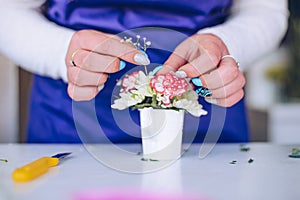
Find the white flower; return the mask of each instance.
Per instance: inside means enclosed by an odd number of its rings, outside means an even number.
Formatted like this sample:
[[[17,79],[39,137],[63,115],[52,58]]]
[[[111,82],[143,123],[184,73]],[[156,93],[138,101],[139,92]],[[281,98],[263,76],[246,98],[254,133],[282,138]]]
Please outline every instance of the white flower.
[[[145,75],[143,71],[139,71],[138,74],[137,81],[137,85],[142,85],[147,84],[148,86],[149,82],[149,77]]]
[[[135,105],[142,102],[144,100],[144,96],[135,94],[127,93],[120,93],[120,96],[121,98],[114,100],[114,104],[110,106],[113,107],[111,108],[122,110],[134,105]]]
[[[141,95],[145,97],[151,97],[153,96],[153,92],[152,92],[150,87],[147,86],[149,85],[144,85],[139,87],[135,90],[130,91],[134,94]]]
[[[202,109],[202,105],[197,102],[199,101],[195,101],[184,99],[180,99],[180,100],[173,102],[173,106],[177,108],[186,110],[188,112],[193,115],[197,117],[200,117],[202,115],[206,115],[207,113],[208,112]]]
[[[184,98],[188,100],[195,101],[197,101],[199,96],[198,95],[195,91],[190,88],[183,96],[182,98]]]

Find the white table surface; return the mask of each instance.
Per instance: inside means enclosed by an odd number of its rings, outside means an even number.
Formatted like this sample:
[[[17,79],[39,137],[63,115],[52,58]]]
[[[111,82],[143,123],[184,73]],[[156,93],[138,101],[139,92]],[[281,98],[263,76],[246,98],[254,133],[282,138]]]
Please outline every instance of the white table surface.
[[[251,200],[269,199],[274,200],[300,200],[300,159],[290,158],[288,157],[293,147],[299,147],[300,145],[276,145],[265,143],[249,143],[250,151],[246,152],[240,151],[239,144],[219,144],[203,159],[199,158],[200,145],[194,145],[185,153],[183,157],[164,169],[149,173],[140,173],[136,174],[121,172],[104,165],[92,156],[83,145],[4,144],[0,144],[0,158],[8,159],[8,163],[0,162],[0,199],[29,199],[33,200],[62,199],[72,200],[77,194],[87,190],[101,191],[108,189],[140,190],[153,192],[160,191],[173,193],[190,194],[215,200]],[[67,151],[72,152],[72,156],[51,169],[45,174],[31,182],[23,183],[15,183],[10,176],[13,170],[42,156],[48,156]],[[155,165],[160,162],[141,161],[141,155],[126,156],[113,152],[109,156],[116,160],[120,159],[120,167],[141,164],[145,166],[150,165]],[[140,152],[140,145],[124,145],[133,152]],[[253,158],[255,162],[248,164],[249,158]],[[237,164],[228,164],[235,159]]]

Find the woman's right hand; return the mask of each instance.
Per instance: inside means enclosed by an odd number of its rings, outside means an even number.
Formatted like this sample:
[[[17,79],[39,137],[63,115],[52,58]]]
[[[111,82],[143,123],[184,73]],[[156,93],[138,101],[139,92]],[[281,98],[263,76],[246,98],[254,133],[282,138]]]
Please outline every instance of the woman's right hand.
[[[122,69],[125,63],[119,59],[138,65],[148,65],[150,62],[146,56],[132,45],[120,42],[121,38],[117,36],[92,30],[82,30],[75,32],[71,40],[65,60],[67,68],[68,86],[68,93],[71,98],[76,101],[90,100],[96,96],[103,87],[107,79],[109,73],[114,73]]]

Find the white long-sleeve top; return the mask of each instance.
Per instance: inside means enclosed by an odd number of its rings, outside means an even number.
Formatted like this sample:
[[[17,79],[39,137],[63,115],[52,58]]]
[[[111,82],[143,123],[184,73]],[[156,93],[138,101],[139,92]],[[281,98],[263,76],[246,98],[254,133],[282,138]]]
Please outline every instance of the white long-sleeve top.
[[[29,71],[37,74],[51,77],[55,79],[62,78],[66,83],[67,81],[65,58],[70,41],[74,31],[57,25],[47,20],[41,13],[39,8],[46,0],[0,0],[0,52],[22,67]],[[285,33],[287,28],[287,21],[289,13],[286,0],[234,0],[231,15],[227,21],[220,25],[199,30],[199,33],[211,33],[216,35],[224,41],[229,51],[241,64],[242,69],[245,69],[249,64],[277,47]]]

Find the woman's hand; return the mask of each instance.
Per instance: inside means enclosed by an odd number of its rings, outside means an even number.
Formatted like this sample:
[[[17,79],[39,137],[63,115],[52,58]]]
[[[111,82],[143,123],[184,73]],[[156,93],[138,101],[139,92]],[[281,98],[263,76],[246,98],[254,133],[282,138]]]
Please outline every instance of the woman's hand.
[[[218,37],[211,34],[195,34],[184,41],[177,47],[165,63],[159,73],[165,73],[168,71],[178,71],[175,73],[182,77],[199,77],[204,87],[208,88],[212,91],[212,95],[209,97],[205,97],[205,100],[211,103],[226,107],[230,107],[242,99],[244,95],[244,91],[243,88],[245,84],[245,78],[243,74],[238,68],[238,64],[232,56],[228,56],[229,53],[224,43]]]
[[[66,60],[68,83],[68,93],[71,98],[76,101],[89,100],[95,97],[103,87],[107,79],[109,73],[114,73],[124,68],[125,66],[125,61],[139,65],[148,65],[149,61],[147,57],[133,46],[129,44],[120,42],[120,38],[116,36],[92,30],[83,30],[75,33],[72,38],[66,56]]]

